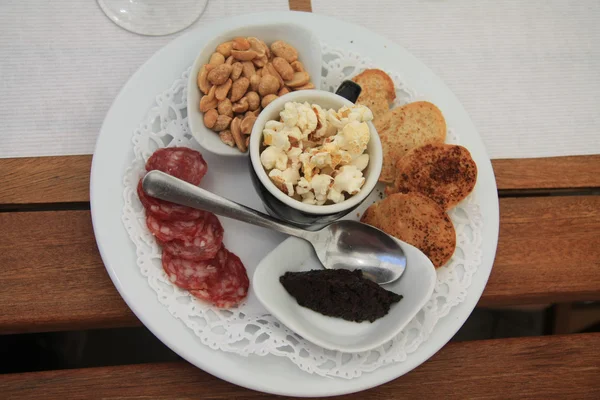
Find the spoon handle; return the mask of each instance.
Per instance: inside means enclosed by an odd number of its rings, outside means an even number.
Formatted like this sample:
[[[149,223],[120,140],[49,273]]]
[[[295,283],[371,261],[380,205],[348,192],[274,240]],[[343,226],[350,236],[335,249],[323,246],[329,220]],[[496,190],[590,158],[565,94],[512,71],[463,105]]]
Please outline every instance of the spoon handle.
[[[160,171],[155,170],[147,173],[143,179],[142,185],[143,189],[148,195],[167,201],[207,211],[223,216],[269,229],[273,229],[282,233],[307,239],[311,232],[288,225],[274,218],[250,208],[217,195]]]

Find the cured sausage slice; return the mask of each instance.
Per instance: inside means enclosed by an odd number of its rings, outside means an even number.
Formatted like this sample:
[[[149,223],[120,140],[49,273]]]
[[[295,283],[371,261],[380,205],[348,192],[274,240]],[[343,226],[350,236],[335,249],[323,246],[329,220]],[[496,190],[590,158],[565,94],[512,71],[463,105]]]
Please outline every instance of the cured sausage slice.
[[[197,230],[194,236],[183,239],[176,239],[166,242],[159,241],[165,251],[176,257],[195,261],[208,260],[214,258],[222,245],[223,235],[223,229],[217,217],[213,214],[208,212],[204,212],[205,216],[203,226]]]
[[[207,164],[199,152],[190,148],[180,147],[170,147],[156,150],[148,160],[146,166],[146,171],[159,170],[173,176],[195,185],[198,185],[208,169]]]
[[[167,252],[163,252],[162,257],[162,265],[170,281],[182,289],[187,289],[206,290],[210,281],[210,277],[218,274],[219,267],[216,259],[201,261],[192,261],[179,258],[173,256]]]
[[[249,286],[249,281],[246,270],[240,258],[223,247],[219,252],[216,258],[219,265],[218,273],[207,278],[208,284],[206,288],[195,290],[190,290],[190,293],[196,297],[211,303],[220,308],[230,308],[239,304],[246,298]]]
[[[159,219],[168,220],[190,221],[195,220],[203,216],[203,211],[165,201],[149,196],[143,191],[141,178],[137,187],[137,193],[140,200],[147,212]]]
[[[204,222],[204,215],[201,215],[198,219],[189,221],[171,220],[159,219],[151,213],[149,211],[146,215],[146,223],[150,231],[159,241],[166,242],[177,239],[185,240],[193,238],[198,229],[202,229]]]

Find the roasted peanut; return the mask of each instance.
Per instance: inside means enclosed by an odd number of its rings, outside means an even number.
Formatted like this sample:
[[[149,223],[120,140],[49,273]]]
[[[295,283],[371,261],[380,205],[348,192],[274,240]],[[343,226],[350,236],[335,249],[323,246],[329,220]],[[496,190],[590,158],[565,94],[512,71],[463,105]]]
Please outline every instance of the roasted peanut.
[[[243,70],[243,64],[240,62],[235,62],[232,66],[232,71],[231,76],[230,76],[233,81],[237,80],[241,75]]]
[[[209,64],[217,66],[225,63],[225,58],[221,53],[217,52],[216,52],[212,54],[209,61]]]
[[[226,98],[221,101],[218,104],[217,110],[220,115],[226,115],[232,117],[233,117],[232,103],[231,103],[230,99]]]
[[[245,94],[250,84],[250,80],[249,79],[245,77],[241,77],[233,83],[231,94],[230,98],[232,102],[235,102],[242,98]]]
[[[280,57],[275,57],[272,62],[272,64],[283,80],[289,80],[293,78],[294,70],[290,64],[284,59]]]
[[[278,95],[280,97],[286,94],[291,92],[291,91],[288,87],[284,86],[279,90]]]
[[[204,124],[207,128],[212,129],[215,125],[216,122],[219,115],[217,111],[213,108],[204,113],[203,119],[204,123]]]
[[[261,79],[259,84],[258,91],[261,96],[265,96],[270,94],[274,94],[278,92],[280,84],[278,79],[271,75],[264,75]]]
[[[299,61],[295,61],[290,64],[294,71],[297,72],[304,72],[305,70],[304,65]]]
[[[248,109],[248,103],[247,99],[244,97],[237,102],[232,105],[232,109],[234,113],[239,114],[245,113]]]
[[[257,73],[250,78],[250,86],[252,90],[252,91],[257,92],[261,78]]]
[[[295,91],[300,90],[306,90],[315,89],[314,83],[313,85],[312,82],[308,82],[307,84],[297,87],[294,88]]]
[[[257,38],[253,37],[248,37],[247,39],[250,45],[250,49],[256,52],[257,53],[257,57],[262,57],[266,55],[266,47],[262,41]]]
[[[217,108],[218,102],[215,98],[210,99],[207,94],[200,99],[199,106],[199,111],[204,113],[211,109]]]
[[[241,130],[240,124],[241,126],[241,118],[239,117],[235,117],[237,118],[234,118],[231,124],[231,132],[236,145],[240,151],[245,152],[247,149],[246,142],[245,144],[245,139],[242,135]]]
[[[278,96],[274,94],[269,94],[262,98],[261,104],[262,108],[264,108],[268,106],[271,102],[277,98],[278,98]]]
[[[279,40],[271,44],[270,48],[275,57],[280,57],[286,60],[287,62],[292,63],[298,59],[298,52],[294,47],[283,41]]]
[[[241,132],[244,134],[250,134],[252,131],[252,129],[257,118],[253,115],[251,116],[245,116],[241,123],[240,128],[241,126]]]
[[[244,114],[244,118],[248,117],[249,116],[255,116],[254,112],[249,110],[250,111],[246,111]]]
[[[224,115],[218,115],[216,122],[213,127],[212,129],[217,132],[223,131],[224,130],[228,128],[232,120],[232,118],[228,116]]]
[[[255,74],[256,74],[256,70],[254,64],[250,61],[244,61],[243,63],[242,61],[243,70],[242,72],[243,76],[249,79]]]
[[[217,86],[215,85],[213,85],[210,89],[206,96],[207,96],[207,101],[211,101],[215,99],[216,89]]]
[[[249,91],[245,96],[248,102],[249,108],[249,110],[253,111],[260,107],[260,99],[259,94],[253,91]]]
[[[220,85],[226,82],[230,75],[232,71],[232,66],[227,64],[221,64],[213,69],[209,72],[207,78],[209,82],[215,85]]]
[[[198,88],[200,89],[202,93],[206,94],[210,90],[211,84],[208,82],[207,77],[209,72],[213,69],[214,69],[214,66],[209,64],[205,64],[207,65],[202,66],[198,74],[197,81]]]
[[[234,44],[230,41],[221,44],[217,46],[216,51],[223,55],[226,59],[227,58],[231,55],[232,46]]]
[[[263,67],[267,64],[268,60],[268,57],[265,55],[261,56],[263,57],[258,57],[258,54],[257,57],[251,60],[256,67]]]
[[[235,147],[235,142],[233,138],[232,134],[230,130],[224,130],[220,132],[219,133],[219,137],[222,142],[230,146],[231,147]]]
[[[232,49],[235,50],[239,50],[244,51],[250,49],[250,43],[246,38],[242,37],[236,37],[232,42]]]
[[[256,70],[256,76],[257,74],[260,78],[261,77],[266,73],[269,73],[264,71],[267,71],[264,68],[260,68]]]
[[[243,61],[248,61],[253,60],[258,56],[256,52],[252,50],[247,50],[243,51],[237,50],[232,50],[232,55],[236,60]]]
[[[277,78],[279,82],[280,87],[284,86],[284,81],[273,65],[272,63],[268,63],[265,67],[265,70],[271,75]]]
[[[232,66],[235,61],[234,57],[230,55],[227,59],[226,58],[225,64]]]
[[[224,84],[220,85],[216,88],[215,95],[216,99],[220,101],[225,99],[231,88],[233,83],[231,79],[228,79]]]
[[[310,77],[308,73],[306,72],[295,72],[293,77],[291,80],[285,81],[285,85],[291,88],[294,88],[299,87],[305,85],[310,82]]]

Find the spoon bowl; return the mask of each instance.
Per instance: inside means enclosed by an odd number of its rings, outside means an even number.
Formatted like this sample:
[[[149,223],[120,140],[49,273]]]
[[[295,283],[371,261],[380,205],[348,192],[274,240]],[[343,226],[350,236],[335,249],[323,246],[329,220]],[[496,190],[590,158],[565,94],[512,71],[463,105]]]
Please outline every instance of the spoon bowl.
[[[301,238],[311,243],[319,260],[326,269],[360,269],[365,277],[379,284],[391,283],[401,277],[406,268],[406,257],[402,248],[396,240],[384,232],[373,227],[356,221],[343,220],[334,222],[317,231],[310,231],[295,227],[252,209],[219,196],[160,171],[152,171],[147,173],[142,182],[143,190],[149,195],[167,201],[212,212],[216,214],[270,229]]]

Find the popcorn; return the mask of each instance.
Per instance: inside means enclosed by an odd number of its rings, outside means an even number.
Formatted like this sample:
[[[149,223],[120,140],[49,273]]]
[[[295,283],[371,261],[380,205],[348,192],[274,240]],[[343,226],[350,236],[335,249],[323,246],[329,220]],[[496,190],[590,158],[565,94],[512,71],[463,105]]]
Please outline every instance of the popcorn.
[[[328,203],[340,203],[350,196],[359,192],[365,181],[362,172],[369,164],[369,156],[365,153],[370,137],[370,131],[366,121],[373,120],[372,112],[366,107],[361,105],[345,106],[336,111],[332,109],[326,110],[315,104],[287,102],[280,114],[280,121],[268,121],[263,132],[263,143],[266,147],[260,155],[261,163],[268,172],[270,178],[278,188],[291,197],[299,199],[306,204],[322,205]]]

